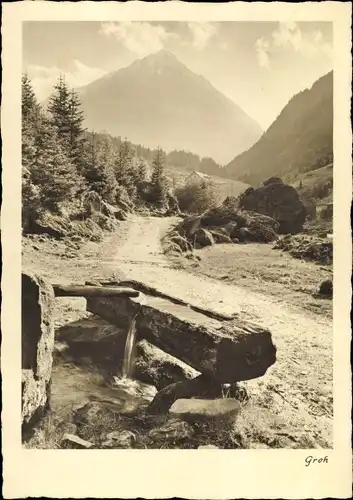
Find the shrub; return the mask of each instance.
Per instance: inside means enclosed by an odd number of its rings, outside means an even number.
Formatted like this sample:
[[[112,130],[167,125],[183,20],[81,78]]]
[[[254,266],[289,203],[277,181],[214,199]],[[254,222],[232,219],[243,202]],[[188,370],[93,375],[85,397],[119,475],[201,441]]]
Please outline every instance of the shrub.
[[[181,187],[176,190],[175,195],[178,201],[181,212],[195,213],[196,214],[201,213],[210,208],[216,205],[216,201],[217,199],[215,187],[212,183],[202,183],[200,184],[191,184]]]

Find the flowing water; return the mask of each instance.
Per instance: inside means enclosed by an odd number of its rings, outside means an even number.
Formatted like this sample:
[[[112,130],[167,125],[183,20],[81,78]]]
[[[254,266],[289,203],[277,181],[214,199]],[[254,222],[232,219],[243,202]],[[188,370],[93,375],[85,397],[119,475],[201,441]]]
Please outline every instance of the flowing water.
[[[128,332],[126,342],[124,353],[124,358],[122,372],[122,377],[132,378],[135,361],[136,351],[136,316],[131,320]]]

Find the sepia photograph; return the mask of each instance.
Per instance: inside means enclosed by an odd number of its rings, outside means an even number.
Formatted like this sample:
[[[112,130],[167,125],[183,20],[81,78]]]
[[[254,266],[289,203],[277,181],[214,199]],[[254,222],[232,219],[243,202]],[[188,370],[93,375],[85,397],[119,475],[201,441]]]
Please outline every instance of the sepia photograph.
[[[11,201],[9,169],[5,177],[8,206],[2,204],[2,229],[7,232],[4,256],[19,261],[18,307],[12,327],[20,366],[12,362],[13,373],[18,373],[18,418],[16,424],[22,461],[38,460],[52,450],[62,450],[62,465],[69,474],[52,494],[60,498],[69,479],[84,487],[72,474],[75,464],[89,477],[99,452],[119,452],[117,463],[100,454],[99,466],[123,476],[135,466],[137,474],[134,497],[145,476],[152,480],[144,464],[153,462],[168,483],[176,450],[199,450],[178,459],[185,469],[201,457],[194,481],[206,481],[193,498],[202,498],[214,467],[226,477],[243,460],[239,473],[249,483],[253,466],[270,471],[271,456],[277,461],[278,484],[285,484],[286,463],[271,452],[302,452],[293,475],[306,472],[306,481],[324,485],[341,469],[333,457],[351,455],[343,437],[349,423],[338,426],[339,404],[348,403],[344,379],[349,350],[348,303],[349,269],[336,267],[351,265],[348,209],[352,191],[350,151],[338,149],[352,145],[349,135],[349,100],[337,103],[350,89],[347,72],[338,65],[338,52],[350,64],[349,43],[338,51],[339,33],[334,15],[326,15],[322,2],[323,15],[293,16],[277,13],[239,16],[196,15],[164,15],[182,2],[166,2],[164,6],[145,4],[140,18],[129,1],[115,16],[90,4],[92,15],[83,15],[82,5],[66,3],[66,18],[53,2],[25,3],[24,16],[13,32],[15,76],[4,88],[6,99],[1,121],[8,155],[18,167]],[[9,148],[10,117],[4,129],[3,114],[18,107],[20,119],[13,129],[20,143]],[[232,485],[217,497],[210,488],[208,498],[229,498],[245,492]],[[7,31],[8,50],[2,60],[8,69],[11,50]],[[16,230],[20,227],[11,248],[8,229]],[[252,455],[221,455],[218,450]],[[163,492],[145,498],[164,498]],[[127,498],[126,490],[113,490]],[[28,485],[35,479],[27,472]]]
[[[210,23],[163,22],[26,22],[23,26],[22,125],[22,295],[23,445],[44,448],[332,448],[332,407],[333,104],[332,23],[232,22]]]

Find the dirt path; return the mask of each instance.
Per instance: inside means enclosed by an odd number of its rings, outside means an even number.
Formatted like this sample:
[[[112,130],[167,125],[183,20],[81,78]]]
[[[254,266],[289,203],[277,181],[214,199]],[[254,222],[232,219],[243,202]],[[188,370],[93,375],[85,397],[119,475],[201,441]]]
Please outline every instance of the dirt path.
[[[177,268],[165,256],[161,247],[160,238],[174,220],[170,218],[144,218],[134,217],[127,222],[126,240],[114,255],[103,263],[105,269],[113,271],[119,269],[128,278],[144,282],[174,296],[178,296],[193,304],[229,314],[236,313],[245,318],[263,325],[271,330],[278,352],[278,359],[276,363],[262,379],[252,381],[247,384],[256,395],[260,404],[279,416],[298,432],[307,432],[319,446],[332,446],[332,440],[332,323],[329,318],[304,310],[292,309],[285,303],[279,303],[272,294],[266,295],[210,278],[198,276]]]

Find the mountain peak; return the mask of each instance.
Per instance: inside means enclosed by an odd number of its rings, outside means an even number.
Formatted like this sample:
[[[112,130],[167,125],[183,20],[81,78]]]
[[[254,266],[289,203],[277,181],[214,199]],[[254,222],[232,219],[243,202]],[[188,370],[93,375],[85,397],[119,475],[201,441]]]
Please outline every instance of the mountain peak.
[[[135,61],[134,65],[152,67],[167,67],[184,66],[178,59],[174,54],[164,49],[155,52],[150,54],[141,59]]]

